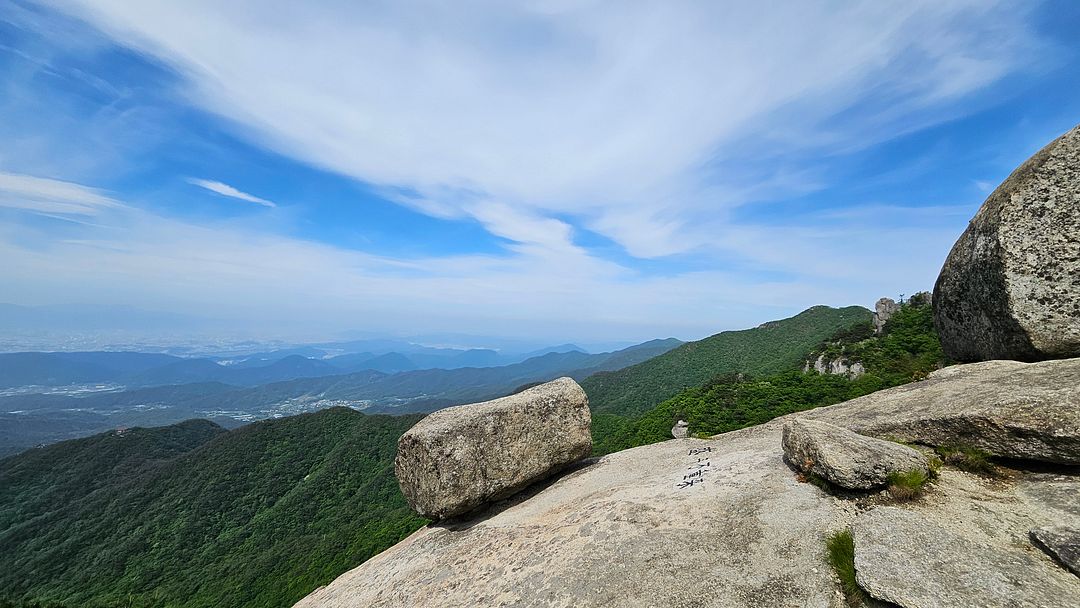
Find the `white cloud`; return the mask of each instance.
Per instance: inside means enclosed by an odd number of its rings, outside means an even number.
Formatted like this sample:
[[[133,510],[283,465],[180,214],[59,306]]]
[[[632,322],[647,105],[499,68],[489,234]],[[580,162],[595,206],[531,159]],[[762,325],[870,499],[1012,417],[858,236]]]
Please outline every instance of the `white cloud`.
[[[217,181],[195,178],[189,178],[188,182],[192,184],[224,196],[273,208],[276,204],[268,200],[241,191],[230,185]]]
[[[506,215],[491,208],[515,208],[518,228],[542,233],[567,216],[619,243],[635,256],[661,256],[702,245],[687,232],[706,225],[727,226],[726,208],[821,184],[813,175],[799,175],[804,158],[854,150],[954,115],[953,103],[1022,67],[1034,45],[1023,15],[1030,8],[1006,1],[796,2],[766,11],[757,3],[629,2],[557,2],[369,3],[326,6],[310,3],[194,0],[190,2],[101,0],[66,4],[121,42],[162,58],[190,80],[192,101],[241,125],[248,135],[285,154],[377,185],[409,189],[419,195],[397,198],[415,209],[440,217],[472,216],[503,237]],[[744,174],[774,185],[769,193],[747,186]]]
[[[96,215],[105,210],[120,207],[119,203],[98,190],[70,182],[19,174],[0,172],[0,207],[43,214],[90,216]]]
[[[263,337],[302,339],[352,328],[425,332],[444,331],[561,340],[632,340],[671,335],[689,339],[787,316],[814,304],[847,305],[899,291],[912,292],[929,284],[945,251],[922,243],[943,243],[942,228],[917,226],[897,230],[847,218],[830,231],[758,226],[716,235],[726,248],[780,273],[771,277],[721,268],[649,275],[595,258],[577,247],[562,247],[563,228],[552,224],[553,242],[521,242],[513,257],[463,256],[398,259],[255,230],[242,220],[223,220],[199,225],[111,203],[90,223],[55,225],[13,221],[0,224],[0,303],[114,303],[227,320],[239,331],[257,329]],[[519,238],[517,217],[499,209],[487,210],[509,238]]]

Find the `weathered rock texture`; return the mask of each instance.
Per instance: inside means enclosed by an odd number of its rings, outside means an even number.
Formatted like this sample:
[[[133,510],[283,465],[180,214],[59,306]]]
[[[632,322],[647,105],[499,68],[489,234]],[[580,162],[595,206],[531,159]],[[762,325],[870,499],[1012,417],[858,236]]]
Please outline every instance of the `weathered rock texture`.
[[[1040,548],[1076,575],[1080,577],[1080,529],[1063,526],[1033,529],[1030,534],[1033,542]]]
[[[812,366],[810,359],[804,363],[803,372],[807,373],[812,369],[820,374],[843,375],[853,379],[862,376],[865,372],[865,368],[862,363],[857,361],[853,362],[843,357],[827,360],[824,354],[821,354],[814,360]]]
[[[1068,464],[1080,464],[1080,359],[1035,362],[995,361],[953,366],[932,373],[927,380],[877,392],[842,404],[806,412],[802,417],[839,425],[863,434],[937,446],[960,443],[985,450],[996,456]]]
[[[873,322],[875,329],[875,333],[879,334],[883,333],[884,327],[887,322],[895,313],[899,311],[900,307],[893,299],[883,297],[878,300],[875,305],[875,312],[873,318]]]
[[[872,597],[908,608],[938,608],[979,606],[985,608],[1080,606],[1080,582],[1062,569],[1052,567],[1045,556],[1032,552],[986,545],[946,530],[915,512],[893,507],[879,507],[858,516],[852,529],[855,542],[856,580]]]
[[[831,424],[808,420],[793,419],[784,425],[782,439],[784,455],[789,463],[805,472],[815,474],[838,486],[849,489],[870,489],[885,485],[889,474],[918,470],[928,474],[927,459],[923,454],[909,447],[896,443],[864,436]]]
[[[935,320],[945,353],[959,361],[1010,359],[1026,361],[1080,356],[1080,125],[1043,148],[1018,168],[990,195],[953,248],[942,269],[934,290]]]
[[[985,443],[1015,454],[1047,454],[1064,459],[1080,459],[1076,444],[1079,360],[1037,363],[995,362],[958,366],[927,381],[704,440],[675,440],[614,453],[451,525],[430,525],[300,601],[303,608],[528,606],[553,607],[786,607],[843,608],[846,604],[825,561],[825,539],[830,532],[851,527],[859,513],[879,505],[881,495],[833,496],[798,480],[783,460],[782,427],[789,420],[823,420],[849,428],[918,431],[934,439],[951,428],[960,433],[979,431]],[[913,575],[902,583],[915,595],[926,585],[952,585],[939,594],[960,606],[998,605],[1036,596],[1027,580],[1054,594],[1048,606],[1076,608],[1080,594],[1080,580],[1030,543],[1030,530],[1080,523],[1080,478],[1065,470],[1052,472],[1009,470],[1004,478],[991,480],[944,466],[921,500],[905,504],[923,532],[914,538],[903,515],[864,522],[857,550],[865,583],[884,595],[898,576]],[[865,537],[868,527],[879,550],[907,548],[918,553],[896,556],[896,564],[875,556]],[[903,606],[948,606],[942,601],[923,603],[925,595],[896,596]],[[959,564],[971,570],[956,575],[956,584],[933,571],[954,572]],[[1003,593],[1000,600],[987,598],[984,584]],[[915,563],[913,556],[942,559]]]
[[[395,470],[403,494],[411,507],[425,517],[441,519],[466,513],[490,501],[505,497],[588,456],[591,452],[590,415],[586,394],[573,379],[562,378],[501,399],[440,410],[424,418],[399,439]]]

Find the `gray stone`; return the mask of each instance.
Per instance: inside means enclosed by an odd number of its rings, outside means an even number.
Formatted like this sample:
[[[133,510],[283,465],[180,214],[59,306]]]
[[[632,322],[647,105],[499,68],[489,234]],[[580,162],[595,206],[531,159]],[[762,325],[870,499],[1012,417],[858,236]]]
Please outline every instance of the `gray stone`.
[[[864,505],[876,505],[877,495],[854,499],[829,495],[798,481],[784,462],[781,447],[782,420],[706,439],[673,440],[613,453],[563,476],[533,493],[512,497],[502,509],[448,525],[428,526],[314,592],[297,605],[304,608],[410,608],[418,606],[457,608],[485,606],[664,608],[842,608],[846,605],[825,558],[825,540],[831,531],[849,528]],[[1043,564],[1042,576],[1055,578],[1070,591],[1060,598],[1080,598],[1080,581],[1029,544],[1028,532],[1070,518],[1078,485],[1073,475],[1011,471],[1009,484],[945,468],[927,499],[906,504],[930,521],[978,545],[1009,551],[1021,547]],[[699,483],[687,485],[682,478],[702,466]],[[1064,608],[1068,600],[1051,605]]]
[[[1013,172],[987,199],[949,254],[935,286],[934,301],[935,322],[946,354],[958,361],[1009,359],[1029,361],[1080,356],[1080,125],[1043,148]]]
[[[586,457],[591,453],[590,416],[586,394],[571,378],[561,378],[513,395],[487,402],[453,407],[438,411],[420,421],[399,439],[395,468],[401,490],[410,506],[424,517],[440,519],[463,514],[494,500],[506,497]]]
[[[411,608],[415,607],[470,608],[483,606],[665,608],[746,608],[775,607],[843,608],[829,569],[822,557],[824,531],[840,514],[833,499],[808,484],[798,483],[780,456],[780,425],[731,432],[716,440],[673,440],[618,452],[560,478],[537,493],[492,515],[452,526],[428,526],[298,603],[305,608]],[[682,478],[703,463],[710,463],[698,484],[685,485]]]
[[[1030,533],[1031,538],[1035,545],[1044,551],[1076,575],[1080,577],[1080,529],[1063,526],[1033,529]]]
[[[687,438],[689,433],[688,429],[689,426],[687,422],[683,420],[679,420],[672,429],[671,433],[674,438],[678,439]]]
[[[983,608],[1048,607],[1080,606],[1080,582],[1063,570],[1048,565],[1045,556],[1030,552],[981,544],[942,528],[917,513],[894,507],[879,507],[858,516],[852,528],[855,545],[855,565],[857,583],[876,599],[894,603],[905,608],[937,608],[978,606]]]
[[[864,436],[834,425],[816,421],[795,419],[786,423],[783,428],[782,443],[785,457],[789,463],[805,472],[815,474],[840,487],[851,489],[871,489],[885,485],[889,474],[918,470],[928,474],[927,459],[923,454],[909,447],[889,441]]]
[[[893,299],[883,297],[878,300],[875,305],[875,312],[873,318],[873,322],[876,334],[881,334],[887,321],[901,308]]]
[[[1080,358],[1029,363],[994,361],[952,366],[934,372],[925,380],[881,391],[840,404],[798,414],[799,418],[828,422],[864,434],[935,446],[962,444],[985,450],[996,456],[1068,464],[1080,464]]]

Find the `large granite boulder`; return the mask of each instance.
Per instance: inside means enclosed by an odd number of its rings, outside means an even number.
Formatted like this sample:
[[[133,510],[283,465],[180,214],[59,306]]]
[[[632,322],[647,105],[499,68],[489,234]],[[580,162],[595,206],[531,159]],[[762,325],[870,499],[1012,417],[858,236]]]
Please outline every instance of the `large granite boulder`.
[[[935,286],[933,302],[936,323],[945,353],[959,361],[1010,359],[1026,361],[1080,356],[1080,125],[1054,141],[1022,164],[990,195],[953,248],[946,261]]]
[[[912,448],[896,443],[857,434],[849,430],[826,423],[795,418],[785,424],[782,433],[782,442],[785,459],[793,466],[807,473],[815,474],[835,485],[849,489],[870,489],[886,485],[889,474],[918,470],[929,473],[926,457]]]
[[[798,414],[801,419],[817,420],[845,427],[859,433],[934,446],[960,444],[981,449],[1000,457],[1080,465],[1080,358],[1029,363],[1010,361],[994,361],[952,366],[932,373],[927,380],[884,390],[840,404]]]
[[[894,507],[879,507],[858,516],[852,528],[855,545],[856,580],[872,597],[907,608],[928,608],[969,607],[994,608],[1078,606],[1080,602],[1080,581],[1061,568],[1054,568],[1046,557],[1034,552],[983,544],[944,528],[915,512]]]
[[[441,519],[466,513],[490,501],[505,497],[586,457],[591,453],[590,416],[586,394],[571,378],[561,378],[507,397],[482,403],[458,406],[438,411],[420,421],[399,439],[395,470],[403,494],[411,507],[426,518]]]

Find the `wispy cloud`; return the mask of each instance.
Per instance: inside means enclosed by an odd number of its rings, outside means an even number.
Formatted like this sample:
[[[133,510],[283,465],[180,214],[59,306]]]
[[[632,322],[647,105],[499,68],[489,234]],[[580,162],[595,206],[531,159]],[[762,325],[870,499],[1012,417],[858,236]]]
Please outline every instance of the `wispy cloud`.
[[[272,208],[277,206],[275,203],[266,199],[249,194],[222,182],[196,178],[189,178],[187,181],[192,184],[224,196]]]
[[[70,182],[20,174],[0,172],[0,207],[32,212],[44,215],[49,214],[91,216],[96,215],[107,209],[121,207],[120,203],[93,188]]]
[[[495,234],[560,231],[551,221],[571,222],[609,237],[637,257],[663,256],[701,246],[688,232],[709,225],[727,227],[725,209],[754,202],[766,194],[747,187],[742,175],[777,184],[771,195],[780,196],[823,181],[803,171],[808,159],[852,151],[956,115],[957,102],[1024,66],[1034,43],[1021,4],[1003,1],[833,3],[824,1],[789,2],[783,10],[762,11],[756,3],[621,3],[616,17],[605,3],[420,2],[360,4],[350,8],[282,3],[269,10],[264,2],[190,2],[99,0],[74,10],[120,42],[161,58],[189,79],[192,101],[244,127],[245,134],[286,155],[380,186],[407,188],[420,194],[402,202],[438,217],[471,216]],[[513,228],[508,223],[504,206],[516,208]],[[789,175],[802,176],[784,189]]]

